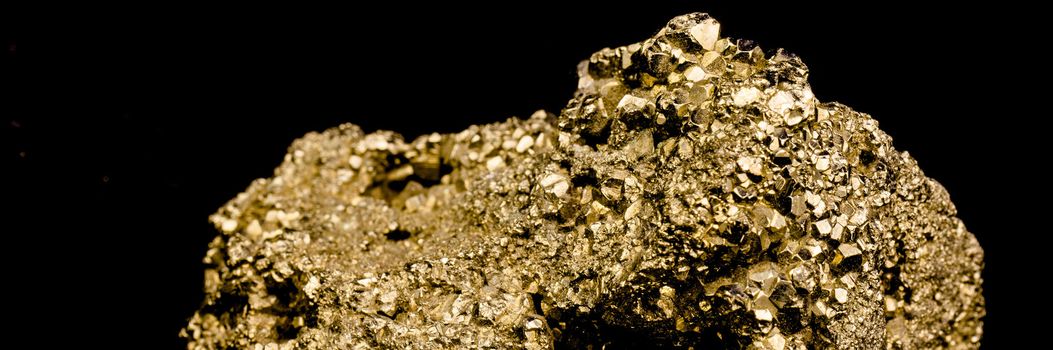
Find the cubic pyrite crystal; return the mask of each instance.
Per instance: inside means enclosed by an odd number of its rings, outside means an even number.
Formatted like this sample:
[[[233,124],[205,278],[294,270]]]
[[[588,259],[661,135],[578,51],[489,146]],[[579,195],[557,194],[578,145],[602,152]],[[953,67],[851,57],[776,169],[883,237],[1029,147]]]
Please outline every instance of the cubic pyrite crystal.
[[[957,217],[945,189],[924,175],[907,153],[895,151],[875,120],[840,104],[817,102],[807,82],[807,68],[797,57],[782,50],[767,53],[753,42],[720,37],[718,21],[698,13],[675,18],[654,37],[639,43],[599,52],[580,64],[578,91],[559,116],[539,111],[528,119],[471,127],[457,134],[430,134],[408,142],[392,132],[365,133],[354,125],[345,125],[297,140],[272,178],[258,180],[210,218],[220,231],[206,255],[205,301],[183,332],[191,349],[394,348],[629,348],[648,347],[794,349],[817,348],[977,348],[981,336],[985,302],[981,294],[982,249]]]

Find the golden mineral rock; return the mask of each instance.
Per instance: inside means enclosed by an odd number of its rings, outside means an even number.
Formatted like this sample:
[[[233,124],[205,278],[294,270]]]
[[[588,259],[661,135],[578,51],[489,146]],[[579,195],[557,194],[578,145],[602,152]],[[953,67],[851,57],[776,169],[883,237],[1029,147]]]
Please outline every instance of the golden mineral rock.
[[[559,116],[539,111],[529,118],[471,127],[457,134],[427,134],[409,142],[389,131],[366,134],[354,125],[344,125],[297,140],[272,178],[258,180],[211,217],[219,232],[205,258],[205,301],[183,332],[190,349],[251,349],[638,348],[642,347],[791,349],[976,348],[981,337],[985,303],[981,291],[982,248],[959,220],[944,188],[923,174],[910,155],[895,150],[874,119],[840,104],[819,102],[808,87],[806,65],[785,50],[765,51],[751,41],[721,37],[719,23],[703,13],[675,17],[650,40],[599,52],[580,64],[578,90]]]

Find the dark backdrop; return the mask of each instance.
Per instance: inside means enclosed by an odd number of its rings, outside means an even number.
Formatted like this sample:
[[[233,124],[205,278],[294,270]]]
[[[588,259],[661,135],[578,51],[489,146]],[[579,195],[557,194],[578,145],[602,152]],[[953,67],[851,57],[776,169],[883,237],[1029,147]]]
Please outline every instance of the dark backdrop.
[[[1043,197],[1040,149],[1045,150],[1041,89],[1020,82],[1042,83],[1040,44],[1026,39],[1039,25],[1022,10],[1003,3],[928,9],[905,3],[826,7],[751,2],[640,2],[624,5],[603,1],[573,6],[526,3],[463,7],[390,3],[378,9],[257,7],[53,8],[4,12],[6,34],[2,55],[3,108],[0,112],[3,218],[5,289],[17,296],[6,301],[19,330],[47,334],[37,339],[45,344],[68,341],[156,348],[181,347],[177,332],[201,301],[202,257],[214,233],[205,218],[256,178],[269,176],[293,138],[350,121],[369,131],[390,128],[410,138],[430,131],[453,132],[473,124],[527,116],[539,107],[558,112],[575,88],[575,63],[601,48],[645,39],[676,14],[706,10],[722,22],[725,35],[754,39],[764,48],[786,47],[810,65],[813,90],[822,101],[839,101],[875,116],[900,149],[909,150],[928,174],[948,188],[963,220],[986,249],[985,292],[989,304],[985,338],[989,349],[1027,333],[1023,316],[1045,307],[1037,284],[1049,264],[1038,263],[1049,225],[1033,225],[1046,219],[1029,201]]]

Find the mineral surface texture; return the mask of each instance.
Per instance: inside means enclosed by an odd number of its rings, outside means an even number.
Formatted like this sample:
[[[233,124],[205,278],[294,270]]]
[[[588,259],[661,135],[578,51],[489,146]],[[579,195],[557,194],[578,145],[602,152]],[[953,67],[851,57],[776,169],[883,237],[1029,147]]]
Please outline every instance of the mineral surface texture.
[[[976,348],[981,337],[985,303],[981,293],[982,248],[959,220],[944,188],[924,175],[909,154],[895,150],[874,119],[838,103],[820,103],[809,88],[806,65],[785,50],[765,51],[751,41],[721,37],[719,23],[703,13],[675,17],[650,40],[599,52],[580,64],[578,91],[558,116],[540,111],[527,118],[471,127],[457,134],[427,134],[408,142],[392,132],[365,133],[354,125],[344,125],[296,140],[272,178],[257,180],[210,218],[219,231],[205,258],[205,301],[183,332],[191,349],[257,349],[634,348],[871,349],[894,348]]]

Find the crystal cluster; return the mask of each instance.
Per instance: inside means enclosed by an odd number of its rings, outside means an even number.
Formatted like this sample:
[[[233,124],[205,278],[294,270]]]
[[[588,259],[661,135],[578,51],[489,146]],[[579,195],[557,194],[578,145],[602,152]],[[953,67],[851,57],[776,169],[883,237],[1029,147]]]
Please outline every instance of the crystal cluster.
[[[210,218],[220,232],[206,255],[205,301],[183,332],[191,349],[395,348],[404,349],[477,348],[638,348],[643,347],[793,349],[820,348],[977,348],[981,336],[985,302],[981,294],[982,249],[959,220],[944,188],[924,176],[908,153],[895,151],[875,120],[838,103],[819,103],[808,86],[806,68],[799,58],[782,50],[765,51],[753,42],[720,37],[720,24],[703,13],[678,16],[649,40],[618,48],[601,50],[579,65],[578,91],[559,116],[540,111],[528,118],[469,128],[457,134],[429,134],[408,142],[392,132],[366,133],[347,124],[297,140],[272,178],[258,180]]]

